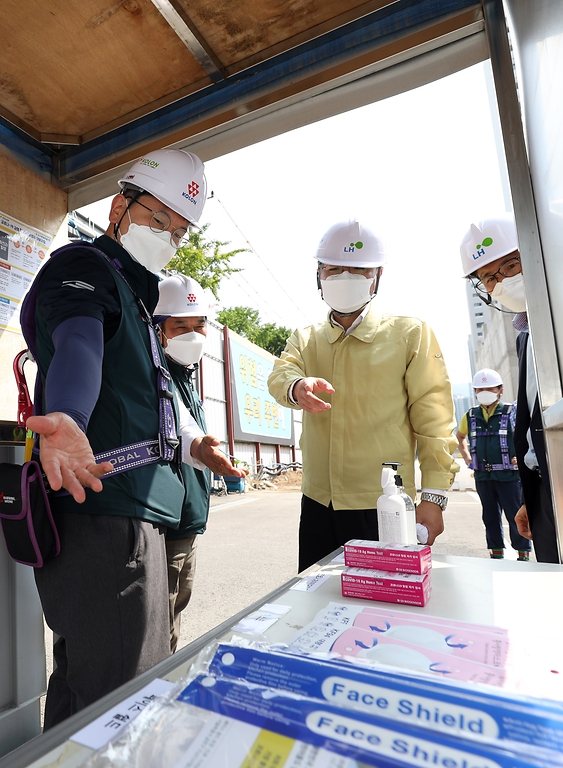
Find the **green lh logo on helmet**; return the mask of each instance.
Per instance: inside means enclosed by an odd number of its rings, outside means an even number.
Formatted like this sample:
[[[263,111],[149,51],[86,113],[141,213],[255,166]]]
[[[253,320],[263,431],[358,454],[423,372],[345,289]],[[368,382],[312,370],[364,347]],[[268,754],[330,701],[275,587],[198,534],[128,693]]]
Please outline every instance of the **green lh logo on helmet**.
[[[350,243],[350,247],[344,247],[344,252],[354,252],[355,248],[359,250],[363,248],[363,242],[359,241],[355,243]]]
[[[485,248],[493,244],[493,240],[490,236],[483,239],[482,244],[477,244],[476,247],[477,252],[477,256],[473,256],[474,259],[480,258],[478,257],[485,255]]]
[[[150,160],[146,158],[143,158],[140,162],[141,165],[145,165],[150,167],[153,168],[157,168],[159,165],[159,163],[153,160]]]

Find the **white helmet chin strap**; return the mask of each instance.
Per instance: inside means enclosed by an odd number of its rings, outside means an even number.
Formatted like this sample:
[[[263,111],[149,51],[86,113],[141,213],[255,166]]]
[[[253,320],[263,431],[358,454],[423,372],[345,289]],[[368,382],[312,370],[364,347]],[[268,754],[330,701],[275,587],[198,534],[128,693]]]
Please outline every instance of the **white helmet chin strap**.
[[[469,279],[473,287],[478,298],[490,308],[500,312],[513,315],[518,314],[516,311],[508,309],[503,308],[493,301],[491,295],[486,292],[483,293],[483,291],[477,287],[477,280],[472,276],[470,276],[466,279]]]

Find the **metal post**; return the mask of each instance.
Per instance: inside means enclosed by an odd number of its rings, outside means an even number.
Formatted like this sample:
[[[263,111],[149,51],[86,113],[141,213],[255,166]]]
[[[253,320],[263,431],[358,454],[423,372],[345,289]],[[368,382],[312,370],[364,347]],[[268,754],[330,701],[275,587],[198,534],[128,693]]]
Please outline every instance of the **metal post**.
[[[510,47],[505,14],[502,0],[483,0],[485,23],[505,151],[526,288],[528,315],[542,412],[561,401],[562,393],[554,326],[538,224],[534,194]],[[560,555],[563,550],[563,478],[557,467],[556,457],[561,458],[562,440],[547,431],[545,432],[554,502],[555,519]]]
[[[224,368],[225,386],[226,414],[229,454],[234,457],[234,437],[233,414],[231,379],[230,352],[228,330],[228,326],[223,326],[223,346]]]

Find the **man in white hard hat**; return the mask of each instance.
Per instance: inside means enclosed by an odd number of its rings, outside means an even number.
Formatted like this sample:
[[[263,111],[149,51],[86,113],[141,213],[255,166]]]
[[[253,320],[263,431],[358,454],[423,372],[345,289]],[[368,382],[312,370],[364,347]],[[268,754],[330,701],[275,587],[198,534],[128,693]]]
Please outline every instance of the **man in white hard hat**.
[[[515,313],[513,324],[519,332],[516,343],[519,365],[519,379],[514,437],[517,461],[523,491],[524,503],[515,518],[520,534],[532,540],[537,562],[560,563],[543,429],[543,425],[526,311],[525,285],[521,267],[518,240],[514,218],[510,213],[472,223],[464,237],[460,247],[464,276],[471,280],[480,298],[493,309],[498,309],[492,301],[496,300],[511,312]]]
[[[462,457],[467,465],[473,469],[477,492],[482,504],[482,518],[486,531],[486,539],[491,559],[502,559],[504,555],[504,542],[502,520],[503,509],[509,525],[511,545],[518,553],[518,560],[528,561],[531,548],[530,541],[519,533],[515,521],[515,517],[522,503],[522,495],[514,444],[511,415],[512,405],[502,403],[503,383],[500,374],[493,369],[482,369],[476,373],[473,379],[473,385],[479,406],[472,408],[463,416],[456,435]]]
[[[54,252],[39,273],[25,299],[21,315],[23,332],[39,368],[34,414],[27,426],[40,436],[40,459],[53,492],[65,489],[66,495],[50,495],[61,541],[61,553],[34,574],[47,623],[59,637],[54,649],[56,668],[49,682],[44,725],[48,729],[166,657],[170,653],[167,576],[164,529],[178,527],[184,496],[175,405],[163,354],[150,318],[158,299],[158,273],[187,240],[189,228],[198,222],[207,196],[203,164],[194,154],[175,150],[157,150],[142,157],[120,180],[121,192],[112,200],[107,231],[92,244],[73,243]],[[204,460],[215,448],[196,438],[186,450],[196,459]]]
[[[352,538],[378,539],[376,502],[381,493],[381,467],[384,462],[400,462],[406,492],[415,499],[414,458],[417,450],[422,472],[423,493],[417,509],[417,521],[427,528],[430,545],[443,530],[443,512],[447,503],[446,491],[450,488],[457,467],[451,455],[456,447],[451,389],[442,355],[431,328],[416,318],[381,315],[372,305],[386,260],[383,242],[372,230],[356,221],[334,224],[322,238],[316,254],[318,287],[330,310],[326,323],[293,332],[267,383],[271,393],[283,406],[304,409],[301,448],[303,453],[303,491],[299,538],[299,571],[309,566]]]
[[[154,321],[160,325],[160,336],[178,399],[179,417],[179,434],[193,435],[192,419],[201,438],[215,447],[221,442],[208,434],[203,407],[193,381],[202,357],[207,330],[208,303],[202,288],[195,279],[180,274],[163,279],[159,285],[159,300],[154,312]],[[210,468],[217,474],[244,477],[246,471],[235,468],[227,456],[218,452],[209,466],[189,460],[181,465],[186,490],[179,527],[166,529],[166,551],[167,555],[171,651],[176,652],[180,631],[180,615],[189,603],[192,594],[196,563],[197,537],[205,532],[209,510],[210,484]]]

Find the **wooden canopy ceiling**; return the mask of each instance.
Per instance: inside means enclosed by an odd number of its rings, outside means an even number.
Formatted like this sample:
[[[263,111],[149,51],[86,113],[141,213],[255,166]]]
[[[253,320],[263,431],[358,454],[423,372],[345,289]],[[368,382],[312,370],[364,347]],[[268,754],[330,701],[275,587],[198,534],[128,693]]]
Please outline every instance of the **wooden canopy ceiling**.
[[[52,181],[66,190],[128,162],[151,149],[191,142],[212,129],[291,98],[306,99],[313,89],[336,78],[353,75],[390,57],[425,44],[482,31],[481,7],[473,0],[197,0],[4,0],[2,7],[2,45],[0,49],[0,142],[49,173]]]

